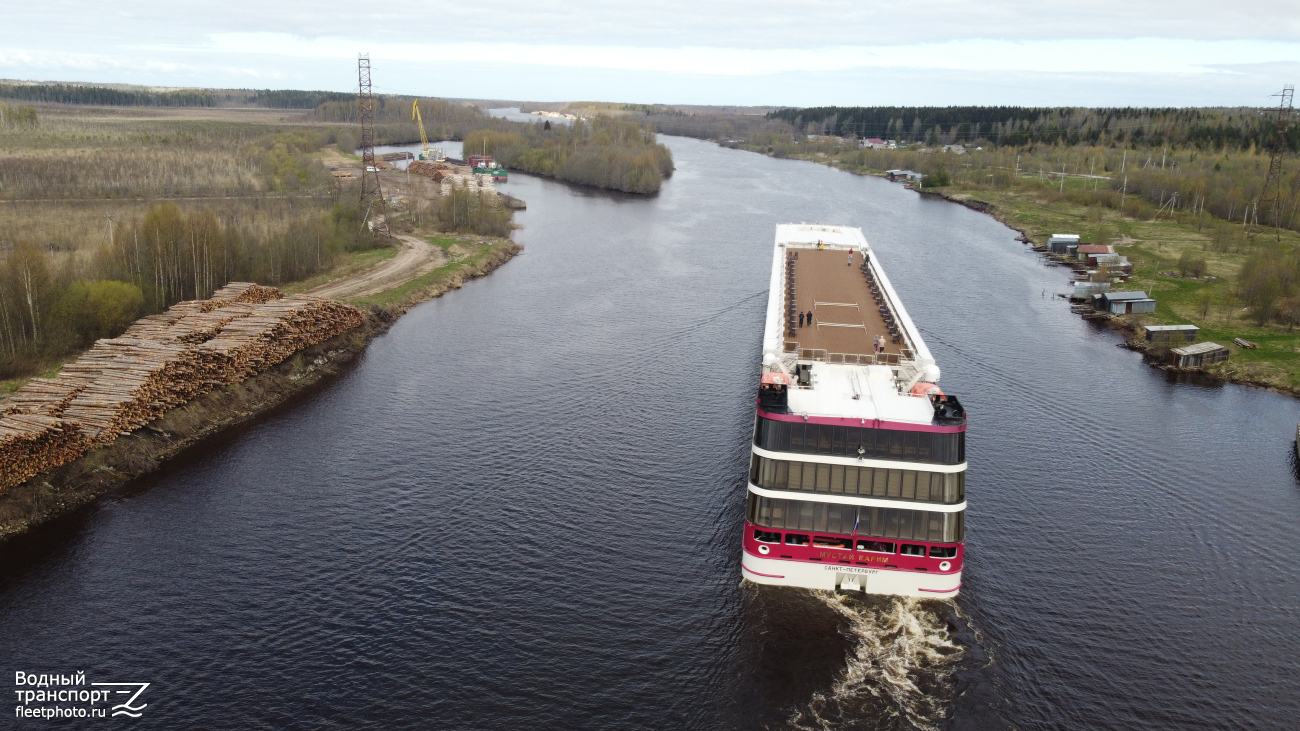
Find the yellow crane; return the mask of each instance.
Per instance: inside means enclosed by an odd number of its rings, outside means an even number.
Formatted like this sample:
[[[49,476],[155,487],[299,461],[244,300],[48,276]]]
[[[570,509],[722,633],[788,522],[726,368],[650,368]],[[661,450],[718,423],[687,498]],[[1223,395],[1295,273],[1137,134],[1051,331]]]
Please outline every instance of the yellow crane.
[[[417,121],[419,129],[422,147],[423,152],[420,159],[425,160],[432,160],[431,152],[423,124],[418,105],[418,99],[413,102],[412,120]]]

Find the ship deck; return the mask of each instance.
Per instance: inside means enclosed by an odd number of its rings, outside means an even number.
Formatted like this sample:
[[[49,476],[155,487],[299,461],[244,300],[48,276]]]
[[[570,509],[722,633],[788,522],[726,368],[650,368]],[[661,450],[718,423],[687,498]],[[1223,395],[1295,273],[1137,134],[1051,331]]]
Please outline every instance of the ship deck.
[[[796,314],[796,335],[791,337],[788,330],[784,331],[786,343],[797,342],[800,349],[821,349],[832,353],[873,354],[873,337],[884,335],[886,353],[898,354],[905,343],[894,343],[862,269],[863,259],[860,251],[850,253],[843,249],[820,249],[813,248],[789,247],[786,257],[796,257],[794,269],[794,299],[797,312],[813,312],[812,325],[799,326]]]

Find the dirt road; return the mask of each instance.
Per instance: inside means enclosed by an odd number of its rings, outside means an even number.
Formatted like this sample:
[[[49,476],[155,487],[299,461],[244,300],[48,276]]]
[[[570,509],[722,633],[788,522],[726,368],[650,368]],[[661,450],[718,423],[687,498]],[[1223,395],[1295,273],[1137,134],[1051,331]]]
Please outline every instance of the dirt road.
[[[306,292],[310,295],[331,298],[349,298],[362,297],[378,293],[425,274],[448,261],[450,257],[442,249],[414,236],[398,235],[402,248],[394,257],[370,269],[344,279],[331,282]]]

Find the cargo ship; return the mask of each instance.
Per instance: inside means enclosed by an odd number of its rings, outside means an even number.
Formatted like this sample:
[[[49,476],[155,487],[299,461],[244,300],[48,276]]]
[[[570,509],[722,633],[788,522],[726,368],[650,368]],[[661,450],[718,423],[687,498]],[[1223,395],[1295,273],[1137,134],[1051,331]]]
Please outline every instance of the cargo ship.
[[[468,164],[472,169],[472,173],[479,174],[490,175],[494,182],[508,182],[508,171],[505,167],[494,161],[491,156],[481,155],[472,155],[468,157]]]
[[[964,556],[966,413],[957,398],[939,389],[940,370],[860,229],[843,226],[784,224],[777,226],[763,343],[742,545],[742,575],[750,581],[763,584],[927,598],[951,598],[959,593]]]

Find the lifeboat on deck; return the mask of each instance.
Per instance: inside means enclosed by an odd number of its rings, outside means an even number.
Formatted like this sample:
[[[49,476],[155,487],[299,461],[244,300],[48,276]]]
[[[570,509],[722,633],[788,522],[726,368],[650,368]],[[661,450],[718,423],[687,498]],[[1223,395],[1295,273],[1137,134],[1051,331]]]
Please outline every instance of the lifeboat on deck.
[[[935,396],[944,397],[944,393],[937,384],[926,382],[918,382],[911,388],[911,395],[917,397],[931,397]]]
[[[792,382],[790,376],[780,372],[770,372],[762,375],[760,380],[759,401],[759,407],[777,411],[786,411],[788,403],[788,395]]]

